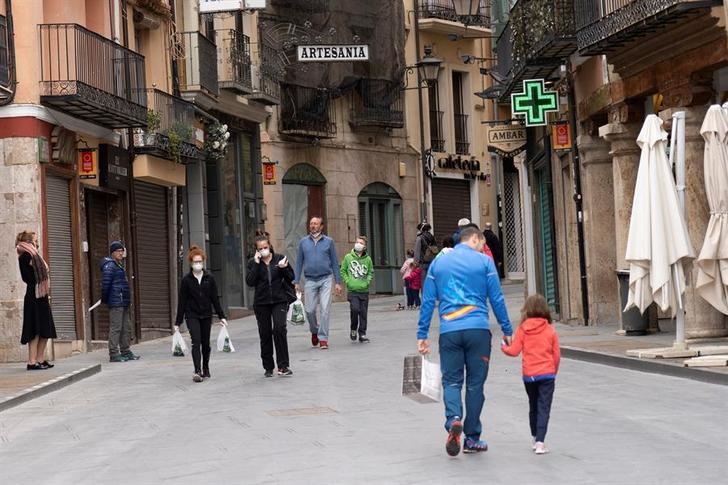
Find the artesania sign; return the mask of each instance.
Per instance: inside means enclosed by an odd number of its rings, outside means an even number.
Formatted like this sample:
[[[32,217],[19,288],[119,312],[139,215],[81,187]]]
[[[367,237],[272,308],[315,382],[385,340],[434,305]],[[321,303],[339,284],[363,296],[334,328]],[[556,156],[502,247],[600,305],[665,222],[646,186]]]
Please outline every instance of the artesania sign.
[[[243,10],[262,9],[266,9],[266,0],[200,0],[199,9],[200,14],[209,13],[226,12]]]
[[[369,61],[369,45],[302,45],[297,48],[299,62],[309,62],[356,61]]]

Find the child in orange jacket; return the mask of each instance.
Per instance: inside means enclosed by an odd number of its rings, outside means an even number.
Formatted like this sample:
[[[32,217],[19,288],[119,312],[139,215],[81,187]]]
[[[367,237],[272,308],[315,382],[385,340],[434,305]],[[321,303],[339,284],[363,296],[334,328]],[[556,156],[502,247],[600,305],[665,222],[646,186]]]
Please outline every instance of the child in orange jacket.
[[[548,424],[555,385],[555,379],[560,365],[560,352],[558,336],[552,325],[549,307],[543,295],[530,295],[526,300],[521,314],[522,320],[516,332],[511,345],[506,345],[504,341],[500,347],[505,354],[514,357],[523,352],[522,365],[523,378],[529,401],[529,420],[533,443],[533,449],[536,454],[543,454],[548,452],[544,444]]]

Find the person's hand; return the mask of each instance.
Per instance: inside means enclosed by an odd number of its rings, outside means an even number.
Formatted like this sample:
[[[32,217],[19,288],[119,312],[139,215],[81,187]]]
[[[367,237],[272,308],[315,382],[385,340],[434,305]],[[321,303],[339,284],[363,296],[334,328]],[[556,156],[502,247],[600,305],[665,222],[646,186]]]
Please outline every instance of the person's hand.
[[[427,339],[418,339],[418,352],[422,355],[426,355],[430,353],[429,343]]]
[[[282,269],[288,266],[288,261],[286,256],[285,256],[279,261],[278,266],[278,267]]]
[[[173,327],[174,332],[176,333],[180,331],[180,326],[175,324]]]
[[[295,291],[298,292],[303,292],[302,288],[299,283],[295,283],[294,286]]]
[[[510,346],[512,343],[512,336],[505,336],[503,337],[503,341],[506,345]]]
[[[341,295],[343,291],[341,284],[337,283],[335,286],[335,292],[337,296],[341,296]]]
[[[223,318],[223,319],[220,320],[220,324],[223,326],[227,327],[228,325],[228,324],[227,320]]]
[[[261,259],[261,256],[259,251],[256,251],[254,256],[254,260],[256,264],[259,264]]]

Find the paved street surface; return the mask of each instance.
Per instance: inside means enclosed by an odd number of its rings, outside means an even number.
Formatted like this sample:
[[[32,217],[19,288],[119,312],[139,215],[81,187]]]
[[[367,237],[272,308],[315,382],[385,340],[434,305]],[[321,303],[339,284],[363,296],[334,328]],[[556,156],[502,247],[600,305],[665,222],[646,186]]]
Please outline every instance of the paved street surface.
[[[247,484],[280,483],[350,484],[354,483],[627,484],[726,483],[728,387],[565,360],[559,375],[547,444],[552,453],[539,457],[531,452],[527,418],[527,403],[520,377],[520,361],[495,352],[486,388],[485,435],[491,449],[486,454],[448,458],[444,452],[443,407],[440,403],[422,404],[401,396],[402,358],[415,350],[416,312],[393,311],[397,298],[373,299],[370,306],[370,345],[349,342],[347,304],[335,304],[330,350],[311,349],[307,327],[289,327],[293,377],[265,379],[258,355],[257,331],[252,318],[231,322],[235,354],[213,353],[210,382],[193,384],[191,359],[171,357],[168,339],[134,347],[144,357],[138,362],[105,365],[102,372],[81,382],[0,413],[0,481],[1,485],[50,484]],[[512,318],[522,303],[520,286],[508,287]],[[495,332],[493,343],[500,341],[500,331]]]

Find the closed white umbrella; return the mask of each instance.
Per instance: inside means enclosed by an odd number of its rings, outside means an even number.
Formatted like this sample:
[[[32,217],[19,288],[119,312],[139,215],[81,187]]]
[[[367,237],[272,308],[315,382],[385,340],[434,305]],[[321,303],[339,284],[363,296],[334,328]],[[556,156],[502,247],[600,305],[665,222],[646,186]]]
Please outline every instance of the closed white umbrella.
[[[679,203],[674,180],[666,155],[667,134],[662,127],[663,121],[655,115],[648,115],[637,140],[642,151],[635,189],[626,254],[626,259],[630,267],[630,282],[628,300],[625,311],[636,306],[642,314],[653,301],[665,312],[670,309],[674,317],[678,308],[682,308],[682,296],[685,290],[685,272],[684,265],[695,257]]]
[[[704,172],[706,193],[711,213],[703,245],[697,261],[698,273],[696,285],[697,293],[720,312],[728,315],[728,253],[728,145],[726,145],[726,137],[728,133],[728,117],[718,104],[709,108],[701,128],[701,134],[705,140],[704,157]]]

